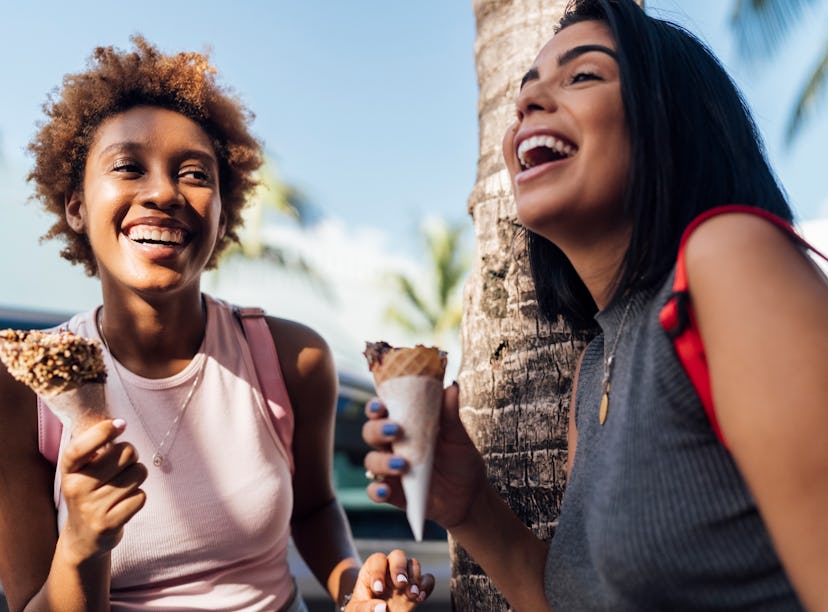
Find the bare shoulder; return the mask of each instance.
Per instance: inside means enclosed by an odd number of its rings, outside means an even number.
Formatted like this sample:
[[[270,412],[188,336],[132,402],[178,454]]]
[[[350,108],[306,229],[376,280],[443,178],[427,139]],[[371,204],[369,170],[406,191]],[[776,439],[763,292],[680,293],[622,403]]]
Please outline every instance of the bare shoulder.
[[[333,360],[330,348],[324,338],[313,329],[303,324],[291,320],[273,317],[267,317],[267,322],[274,339],[282,367],[286,374],[294,375],[300,379],[326,374],[328,368],[333,368]]]
[[[267,316],[267,322],[274,339],[288,392],[293,402],[327,402],[328,396],[335,397],[337,381],[336,370],[331,350],[321,335],[306,325],[290,320]]]
[[[710,277],[729,277],[731,281],[752,283],[760,279],[764,282],[786,281],[795,283],[820,281],[822,275],[802,247],[793,241],[792,237],[783,230],[767,220],[755,215],[740,213],[732,213],[713,217],[699,226],[689,238],[686,248],[687,271],[691,283]]]

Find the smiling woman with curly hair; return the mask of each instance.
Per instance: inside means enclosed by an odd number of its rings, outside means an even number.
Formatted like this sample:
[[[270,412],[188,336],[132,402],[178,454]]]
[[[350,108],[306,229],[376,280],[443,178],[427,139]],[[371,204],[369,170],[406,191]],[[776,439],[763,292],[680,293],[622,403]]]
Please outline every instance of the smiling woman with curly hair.
[[[410,610],[429,596],[434,578],[400,550],[372,555],[361,565],[332,483],[333,439],[337,392],[336,370],[330,348],[316,332],[298,323],[240,309],[200,291],[201,275],[236,236],[242,207],[255,184],[254,174],[262,162],[261,144],[247,131],[251,116],[235,95],[217,84],[208,57],[195,53],[164,54],[139,36],[132,52],[103,47],[96,49],[86,71],[68,76],[44,107],[47,117],[30,147],[36,162],[30,177],[45,208],[59,218],[46,235],[68,243],[61,255],[101,280],[102,305],[75,316],[60,328],[101,346],[107,413],[92,419],[57,418],[48,408],[53,396],[0,368],[0,574],[11,609],[106,610],[209,609],[307,611],[287,566],[288,544],[291,539],[318,580],[342,610]],[[37,361],[47,381],[57,377],[49,355]],[[88,403],[76,407],[88,415]]]
[[[208,267],[215,267],[217,256],[232,242],[238,240],[236,231],[241,221],[241,211],[249,194],[256,184],[254,174],[262,163],[261,144],[249,133],[248,124],[253,116],[233,93],[215,81],[216,70],[205,55],[193,52],[165,55],[140,36],[134,36],[134,52],[123,53],[112,47],[95,48],[88,71],[65,76],[58,98],[53,94],[43,107],[48,119],[28,147],[35,157],[35,166],[28,178],[35,183],[36,195],[48,211],[57,215],[58,219],[45,237],[63,239],[67,244],[61,255],[73,263],[82,263],[89,275],[97,275],[97,266],[87,239],[70,228],[64,214],[65,194],[81,187],[86,157],[97,128],[106,118],[135,106],[146,105],[173,110],[195,121],[209,136],[217,156],[222,207],[226,220],[226,232],[217,244]]]

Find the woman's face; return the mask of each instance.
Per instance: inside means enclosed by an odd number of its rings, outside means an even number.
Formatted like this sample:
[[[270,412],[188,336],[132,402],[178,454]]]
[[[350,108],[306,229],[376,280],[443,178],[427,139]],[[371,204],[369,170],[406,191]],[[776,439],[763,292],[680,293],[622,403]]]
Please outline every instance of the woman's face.
[[[139,106],[108,118],[98,127],[86,160],[82,190],[71,195],[66,207],[67,220],[75,231],[86,234],[96,259],[104,290],[120,286],[139,293],[151,293],[199,286],[199,277],[224,229],[224,222],[220,199],[217,157],[210,139],[198,124],[180,113],[157,107]]]
[[[517,101],[517,122],[507,132],[503,142],[505,160],[512,179],[519,220],[523,225],[564,248],[572,240],[587,242],[605,238],[608,232],[627,236],[629,223],[623,218],[621,202],[629,167],[630,145],[621,95],[619,69],[615,54],[616,46],[607,25],[599,21],[585,21],[565,27],[546,44],[525,76]]]

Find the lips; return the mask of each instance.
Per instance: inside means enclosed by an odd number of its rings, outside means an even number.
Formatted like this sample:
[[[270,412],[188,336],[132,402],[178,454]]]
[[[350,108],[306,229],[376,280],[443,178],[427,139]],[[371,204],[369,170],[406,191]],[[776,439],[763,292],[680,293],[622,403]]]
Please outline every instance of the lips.
[[[123,230],[123,232],[127,238],[134,242],[146,245],[173,246],[182,246],[186,244],[189,238],[190,233],[187,229],[177,224],[172,224],[165,220],[162,222],[152,219],[135,221]]]
[[[560,137],[549,134],[536,134],[527,137],[519,141],[516,148],[516,153],[522,170],[527,170],[542,164],[556,161],[574,156],[578,149],[576,145]]]

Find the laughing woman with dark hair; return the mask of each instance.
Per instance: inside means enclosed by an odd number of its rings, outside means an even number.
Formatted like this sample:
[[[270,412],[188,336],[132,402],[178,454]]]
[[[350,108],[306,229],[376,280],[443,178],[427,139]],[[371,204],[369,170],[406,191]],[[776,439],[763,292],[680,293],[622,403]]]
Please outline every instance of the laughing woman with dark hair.
[[[749,610],[828,610],[828,420],[825,407],[828,394],[828,283],[789,226],[793,214],[767,162],[757,131],[740,93],[710,51],[692,35],[673,24],[647,16],[632,0],[584,0],[570,4],[556,35],[545,45],[524,77],[516,105],[516,123],[507,130],[503,148],[521,223],[528,229],[530,258],[540,309],[550,321],[562,317],[572,328],[597,332],[579,360],[570,412],[568,483],[555,536],[549,543],[538,540],[515,516],[486,481],[483,462],[459,421],[457,386],[447,389],[432,481],[430,513],[476,559],[516,609],[615,610],[738,609]],[[368,488],[374,500],[405,504],[393,471],[386,469],[389,437],[381,435],[386,412],[373,410],[364,437],[377,449],[366,457],[367,468],[386,477]]]

